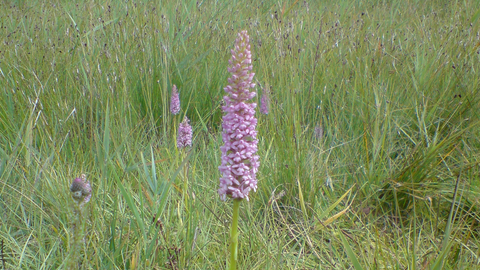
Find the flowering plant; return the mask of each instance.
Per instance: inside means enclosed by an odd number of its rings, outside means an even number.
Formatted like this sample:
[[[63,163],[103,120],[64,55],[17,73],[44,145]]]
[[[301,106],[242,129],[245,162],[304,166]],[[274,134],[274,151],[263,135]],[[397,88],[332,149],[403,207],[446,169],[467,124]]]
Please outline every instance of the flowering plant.
[[[257,94],[253,91],[248,90],[256,85],[252,83],[253,75],[251,61],[251,55],[249,41],[249,37],[246,31],[241,31],[236,40],[235,49],[231,51],[232,56],[229,62],[230,66],[227,70],[233,75],[228,79],[229,85],[223,89],[228,93],[224,98],[225,104],[222,108],[225,113],[222,126],[223,130],[222,136],[224,144],[221,148],[222,155],[221,159],[222,163],[219,169],[222,175],[218,192],[223,201],[227,196],[236,199],[248,199],[249,190],[256,190],[257,186],[256,174],[259,166],[259,158],[256,154],[258,141],[256,138],[257,133],[256,128],[257,120],[254,115],[255,111],[256,103],[246,103]]]
[[[256,191],[257,185],[256,175],[259,165],[259,156],[256,154],[258,141],[256,138],[257,133],[256,130],[257,120],[254,115],[255,111],[256,103],[246,102],[253,98],[256,93],[248,90],[256,85],[252,83],[254,73],[251,72],[252,66],[249,38],[247,31],[242,31],[237,36],[234,49],[230,51],[232,55],[229,61],[230,66],[227,70],[232,74],[228,81],[229,85],[224,88],[227,94],[224,98],[225,104],[222,108],[225,113],[222,125],[223,130],[222,137],[224,144],[221,148],[222,155],[219,170],[222,175],[220,179],[220,187],[218,192],[222,200],[226,200],[227,196],[233,199],[233,212],[231,228],[230,259],[229,269],[236,269],[238,240],[238,228],[239,206],[241,200],[245,198],[248,202],[250,189]]]

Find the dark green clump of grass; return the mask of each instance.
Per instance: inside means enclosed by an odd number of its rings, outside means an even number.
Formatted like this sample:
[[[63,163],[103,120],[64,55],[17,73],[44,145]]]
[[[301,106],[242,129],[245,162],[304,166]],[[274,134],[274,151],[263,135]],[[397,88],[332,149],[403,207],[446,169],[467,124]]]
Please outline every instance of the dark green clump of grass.
[[[240,222],[239,269],[474,269],[479,265],[479,136],[480,4],[475,1],[437,1],[426,4],[416,1],[340,1],[335,3],[252,1],[188,1],[183,3],[140,1],[81,2],[3,1],[0,5],[0,213],[1,264],[5,269],[64,269],[68,257],[73,204],[68,189],[71,179],[85,171],[95,194],[85,211],[85,240],[79,265],[84,269],[224,269],[228,251],[229,205],[220,201],[217,194],[223,88],[226,84],[229,53],[237,32],[246,28],[251,38],[257,92],[270,90],[270,114],[259,116],[259,189],[243,207]],[[181,120],[186,114],[194,127],[194,143],[189,154],[177,152],[173,137],[178,124],[168,110],[172,84],[179,86],[182,107]]]

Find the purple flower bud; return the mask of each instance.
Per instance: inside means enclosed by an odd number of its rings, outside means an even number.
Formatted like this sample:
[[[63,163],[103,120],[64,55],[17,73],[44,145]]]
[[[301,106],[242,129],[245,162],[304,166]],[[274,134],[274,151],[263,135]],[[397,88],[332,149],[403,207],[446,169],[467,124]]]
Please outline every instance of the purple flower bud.
[[[79,203],[86,203],[90,201],[92,191],[91,186],[89,181],[87,181],[85,174],[81,174],[81,178],[75,178],[72,183],[70,187],[70,191],[72,192],[72,198]]]
[[[222,136],[224,144],[221,148],[222,155],[219,170],[222,175],[220,179],[220,187],[218,192],[222,200],[225,200],[227,196],[236,199],[248,199],[249,190],[256,190],[257,186],[256,174],[259,166],[259,156],[256,155],[258,142],[256,128],[257,120],[254,115],[255,111],[256,103],[246,102],[255,96],[255,92],[248,89],[256,86],[252,82],[254,73],[249,72],[252,70],[249,38],[247,31],[243,31],[238,34],[236,41],[235,50],[231,50],[232,56],[229,61],[230,65],[228,69],[232,76],[228,79],[229,85],[223,89],[228,93],[224,98],[225,104],[222,108],[225,113],[222,125],[223,131]]]
[[[174,115],[178,114],[180,111],[180,104],[179,93],[177,90],[177,89],[176,85],[173,85],[172,90],[171,100],[170,107],[170,112]]]
[[[184,120],[183,121],[180,125],[178,130],[177,141],[177,148],[179,149],[183,148],[187,146],[191,147],[192,143],[192,128],[190,124],[189,123],[189,119],[185,116]]]

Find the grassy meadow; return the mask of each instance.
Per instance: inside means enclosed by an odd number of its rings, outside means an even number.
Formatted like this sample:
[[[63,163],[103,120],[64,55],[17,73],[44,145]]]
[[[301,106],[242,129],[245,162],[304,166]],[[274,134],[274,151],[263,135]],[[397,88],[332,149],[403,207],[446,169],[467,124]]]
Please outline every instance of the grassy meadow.
[[[227,85],[228,61],[238,31],[249,31],[257,95],[254,102],[259,102],[264,90],[270,94],[270,111],[266,116],[257,110],[260,165],[257,191],[240,205],[238,269],[480,269],[480,2],[474,0],[456,1],[437,0],[333,1],[123,1],[117,0],[95,1],[0,1],[0,269],[66,269],[68,258],[75,258],[76,269],[227,269],[232,200],[222,201],[218,197],[223,89]],[[72,254],[74,205],[69,188],[73,179],[85,173],[94,190],[90,202],[85,205],[84,237],[79,252]],[[176,149],[177,127],[186,114],[193,127],[193,146],[187,151]],[[169,111],[170,95],[173,84],[180,90],[181,114],[173,116]]]

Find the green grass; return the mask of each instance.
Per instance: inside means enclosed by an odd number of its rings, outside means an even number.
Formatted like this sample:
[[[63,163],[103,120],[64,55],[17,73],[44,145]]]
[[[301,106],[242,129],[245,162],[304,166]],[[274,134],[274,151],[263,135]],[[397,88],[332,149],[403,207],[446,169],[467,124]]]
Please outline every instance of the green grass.
[[[69,190],[70,182],[84,172],[93,185],[93,197],[86,207],[85,241],[78,257],[79,269],[225,269],[229,251],[229,232],[233,202],[222,202],[218,197],[223,87],[227,85],[229,52],[239,31],[246,29],[250,35],[257,92],[267,87],[272,95],[269,115],[257,114],[260,162],[258,191],[241,204],[239,226],[238,269],[476,269],[480,267],[479,227],[480,163],[480,73],[480,3],[476,1],[367,1],[282,1],[161,1],[0,1],[0,269],[64,269],[72,241],[73,203]],[[190,152],[179,152],[175,146],[176,127],[186,113],[194,127],[194,143]],[[182,112],[177,118],[168,113],[171,85],[176,84],[180,91]],[[314,136],[315,127],[321,127],[324,137]]]

